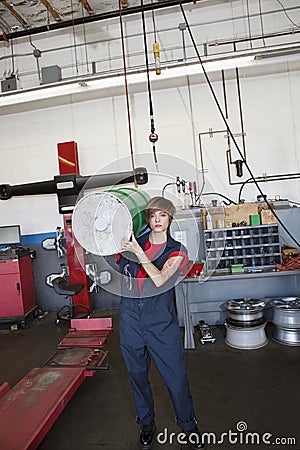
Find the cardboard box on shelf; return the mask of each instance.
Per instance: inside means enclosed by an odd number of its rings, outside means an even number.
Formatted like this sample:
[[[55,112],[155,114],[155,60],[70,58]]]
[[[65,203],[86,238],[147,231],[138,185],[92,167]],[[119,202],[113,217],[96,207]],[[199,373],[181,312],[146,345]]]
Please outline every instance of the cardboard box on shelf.
[[[276,217],[274,215],[272,211],[267,203],[261,203],[259,204],[258,205],[258,210],[260,214],[261,218],[261,223],[264,224],[272,224],[277,223]],[[273,203],[270,203],[271,208],[275,208],[274,207]]]
[[[228,206],[225,210],[225,225],[227,228],[232,226],[233,223],[239,223],[243,222],[250,226],[250,215],[258,215],[258,203],[246,203],[242,204]]]
[[[245,204],[232,205],[225,207],[209,207],[205,208],[201,211],[202,219],[203,229],[209,228],[207,224],[207,216],[210,216],[211,227],[214,229],[219,228],[230,228],[234,222],[238,226],[242,223],[248,226],[253,225],[253,226],[261,224],[271,224],[276,223],[276,219],[272,211],[266,203],[243,203]],[[252,218],[252,224],[251,221],[251,216]],[[256,218],[256,221],[253,219]]]
[[[297,248],[296,248],[284,246],[282,248],[281,254],[282,252],[282,261],[285,265],[290,259],[297,257],[299,254]]]
[[[208,229],[209,227],[207,223],[207,218],[208,214],[209,214],[211,221],[211,228],[215,229],[218,228],[225,228],[225,207],[208,207],[202,211],[202,215],[204,216],[202,221],[203,227],[203,229]]]
[[[259,202],[257,203],[258,207],[258,211],[260,214],[262,210],[267,210],[269,209],[269,205],[265,202]],[[273,203],[268,203],[272,206],[270,207],[274,207]]]
[[[261,219],[261,224],[272,224],[277,223],[277,222],[276,218],[271,210],[272,209],[262,209],[260,213]]]

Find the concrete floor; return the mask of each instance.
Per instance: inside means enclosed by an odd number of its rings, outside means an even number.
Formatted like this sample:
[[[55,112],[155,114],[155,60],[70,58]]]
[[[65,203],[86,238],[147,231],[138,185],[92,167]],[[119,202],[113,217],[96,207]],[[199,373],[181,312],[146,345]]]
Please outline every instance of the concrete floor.
[[[262,449],[267,448],[300,450],[299,406],[300,402],[300,348],[281,345],[272,340],[272,325],[267,326],[268,345],[261,349],[247,351],[232,349],[224,343],[225,327],[219,326],[212,329],[216,338],[215,344],[201,344],[196,330],[196,349],[187,351],[188,373],[200,429],[208,433],[215,433],[216,442],[209,445],[208,449]],[[112,316],[114,328],[108,342],[109,358],[109,370],[97,372],[93,377],[86,378],[70,402],[55,423],[40,446],[39,450],[113,450],[138,449],[138,427],[135,423],[135,411],[129,381],[119,348],[118,333],[118,310],[97,312],[96,316]],[[34,367],[41,367],[56,350],[57,344],[68,331],[67,323],[56,325],[54,312],[40,320],[28,322],[28,328],[16,331],[2,330],[0,334],[0,384],[6,380],[13,386]],[[164,436],[154,445],[154,449],[177,449],[181,447],[176,440],[179,430],[174,420],[174,414],[167,390],[155,368],[151,368],[151,380],[156,406],[156,420],[158,434],[166,429],[168,434],[168,443],[164,443]],[[257,433],[256,438],[260,441],[259,445],[245,444],[246,433]],[[280,444],[274,443],[276,438],[295,438],[296,443],[287,445],[287,440],[282,440]],[[247,426],[247,431],[240,431],[236,436],[238,422],[240,427]],[[267,445],[262,442],[263,435],[272,443]],[[172,446],[170,442],[170,433],[174,433]],[[228,433],[220,443],[222,433]],[[210,441],[214,439],[211,434]]]

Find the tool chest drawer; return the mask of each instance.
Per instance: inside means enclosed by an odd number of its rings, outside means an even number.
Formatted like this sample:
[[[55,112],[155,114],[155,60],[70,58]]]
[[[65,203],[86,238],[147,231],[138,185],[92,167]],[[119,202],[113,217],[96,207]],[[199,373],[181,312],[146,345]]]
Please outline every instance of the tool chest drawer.
[[[0,259],[0,275],[5,275],[11,273],[19,273],[20,270],[19,265],[19,260],[17,259]]]

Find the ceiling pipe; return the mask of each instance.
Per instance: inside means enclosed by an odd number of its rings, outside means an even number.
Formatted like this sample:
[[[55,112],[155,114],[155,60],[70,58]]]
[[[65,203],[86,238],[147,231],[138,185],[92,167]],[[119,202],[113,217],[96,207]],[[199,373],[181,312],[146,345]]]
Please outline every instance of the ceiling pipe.
[[[91,16],[75,18],[74,20],[63,21],[58,23],[51,23],[43,26],[37,27],[31,29],[29,28],[19,31],[10,33],[6,33],[6,39],[13,39],[36,34],[52,31],[89,23],[115,18],[119,17],[119,11],[117,10],[100,14],[92,15]],[[156,3],[144,5],[144,11],[151,11],[154,9],[163,9],[178,6],[178,0],[167,0],[162,3]],[[141,6],[135,7],[130,7],[123,9],[122,14],[124,16],[126,15],[137,14],[141,12]],[[187,3],[191,4],[191,0],[182,0],[183,5]],[[5,40],[1,34],[0,38],[0,42]]]
[[[208,42],[205,44],[209,47],[214,47],[218,46],[219,47],[223,45],[228,45],[232,44],[245,43],[252,41],[261,40],[261,35],[254,36],[252,35],[251,37],[245,36],[247,37],[235,37],[234,39],[220,40],[212,42]],[[279,37],[293,35],[300,33],[300,29],[288,29],[290,30],[269,33],[264,35],[266,39],[267,38]]]

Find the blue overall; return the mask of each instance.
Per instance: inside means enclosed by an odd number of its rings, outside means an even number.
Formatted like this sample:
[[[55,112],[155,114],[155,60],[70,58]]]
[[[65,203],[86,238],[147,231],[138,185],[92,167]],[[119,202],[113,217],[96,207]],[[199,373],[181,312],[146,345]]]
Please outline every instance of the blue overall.
[[[138,291],[136,278],[141,267],[137,260],[133,260],[134,254],[121,254],[119,262],[119,270],[121,274],[122,292],[120,307],[120,338],[121,348],[132,386],[137,414],[137,424],[150,424],[154,418],[154,405],[151,387],[148,378],[150,366],[150,358],[153,360],[160,374],[167,385],[175,411],[177,424],[184,430],[190,430],[195,427],[196,421],[192,399],[187,378],[186,359],[174,304],[174,278],[178,277],[178,273],[160,288],[156,287],[151,279],[147,276],[144,280],[140,293]],[[157,268],[161,270],[168,258],[180,252],[186,252],[185,248],[168,234],[166,245],[152,261]],[[144,249],[149,236],[149,232],[138,239],[139,245]]]

